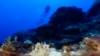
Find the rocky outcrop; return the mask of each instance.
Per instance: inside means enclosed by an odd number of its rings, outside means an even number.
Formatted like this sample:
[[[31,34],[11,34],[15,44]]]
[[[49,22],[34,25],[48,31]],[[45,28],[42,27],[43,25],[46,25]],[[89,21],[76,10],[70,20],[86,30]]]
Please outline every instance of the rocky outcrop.
[[[65,25],[70,25],[74,24],[81,23],[85,22],[84,19],[85,14],[82,10],[81,8],[71,7],[59,7],[61,8],[57,8],[59,9],[52,15],[50,19],[52,19],[48,22],[56,25],[60,25],[58,24],[62,25],[67,26]]]
[[[89,10],[89,14],[87,14],[89,17],[90,18],[93,20],[89,21],[88,22],[88,18],[86,20],[85,16],[86,17],[85,15],[87,15],[82,11],[82,9],[74,7],[62,7],[58,8],[58,9],[51,17],[49,23],[39,27],[36,29],[32,29],[25,32],[22,32],[16,33],[11,37],[17,36],[19,40],[19,42],[22,42],[26,40],[26,39],[30,39],[33,43],[41,42],[45,42],[44,41],[48,43],[55,43],[57,45],[64,43],[70,43],[74,44],[72,43],[77,43],[81,41],[85,36],[94,36],[94,32],[99,33],[100,29],[99,30],[100,26],[100,16],[97,16],[98,15],[100,14],[96,13],[93,13],[96,11],[95,7],[97,8],[98,6],[97,7],[95,6],[94,6]],[[95,14],[96,16],[92,17],[90,16],[93,16]]]
[[[88,17],[98,16],[96,15],[100,14],[100,2],[98,2],[94,4],[89,10],[87,14],[88,14]]]

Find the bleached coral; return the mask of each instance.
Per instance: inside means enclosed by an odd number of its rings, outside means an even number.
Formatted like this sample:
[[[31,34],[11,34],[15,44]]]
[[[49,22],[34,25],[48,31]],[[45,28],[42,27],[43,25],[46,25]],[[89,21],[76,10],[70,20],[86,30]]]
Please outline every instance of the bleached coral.
[[[35,49],[30,53],[27,55],[34,56],[48,56],[49,54],[49,45],[45,44],[38,43],[35,45]]]

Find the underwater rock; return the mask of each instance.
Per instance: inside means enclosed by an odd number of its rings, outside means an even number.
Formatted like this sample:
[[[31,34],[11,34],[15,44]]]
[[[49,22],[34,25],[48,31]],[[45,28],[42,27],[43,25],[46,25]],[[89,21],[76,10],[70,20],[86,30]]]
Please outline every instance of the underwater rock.
[[[94,27],[93,28],[98,31],[100,31],[100,15],[97,15],[97,17],[96,15],[92,21]]]
[[[99,24],[100,26],[100,19],[99,21],[100,16],[96,15],[95,17],[91,17],[92,20],[88,22],[85,22],[84,16],[85,18],[85,14],[81,9],[74,7],[60,7],[51,17],[49,23],[41,26],[35,29],[33,29],[27,30],[29,31],[15,33],[12,37],[18,36],[16,37],[18,37],[18,41],[21,42],[23,42],[28,39],[32,41],[33,43],[34,44],[38,42],[42,42],[53,43],[56,45],[59,45],[60,47],[60,44],[69,43],[69,42],[72,43],[79,43],[85,36],[89,36],[89,33],[93,32],[94,31],[100,31],[99,27],[100,28]],[[91,36],[90,37],[94,35],[92,35],[90,34]],[[95,33],[96,34],[99,32]]]
[[[71,39],[69,40],[73,41],[73,38],[77,40],[79,39],[76,37],[80,37],[80,35],[77,36],[78,33],[79,35],[82,30],[81,28],[80,30],[80,27],[76,25],[75,24],[82,23],[86,22],[84,20],[84,16],[85,14],[82,10],[82,9],[74,7],[59,7],[61,8],[57,8],[59,9],[52,15],[48,24],[44,25],[41,26],[36,29],[32,29],[28,31],[24,32],[20,32],[13,35],[13,36],[17,36],[19,41],[23,42],[24,41],[27,39],[31,40],[33,43],[42,42],[46,41],[49,42],[53,42],[58,43],[62,41],[64,39]],[[69,26],[74,24],[75,26],[76,27],[72,26],[72,28],[68,29],[65,30],[66,27],[69,28],[67,27],[71,27]],[[69,36],[65,37],[66,33],[65,35],[64,32],[69,33],[66,35],[71,35],[73,36]],[[72,34],[76,33],[75,34],[75,35]],[[76,29],[74,28],[77,27]]]
[[[18,39],[18,42],[23,42],[27,40],[28,38],[31,42],[32,40],[29,39],[37,34],[36,33],[35,29],[29,29],[31,30],[20,32],[14,33],[12,36],[12,41],[16,35],[18,37],[17,41]]]
[[[100,2],[98,2],[94,4],[89,10],[87,16],[88,14],[88,17],[98,16],[96,15],[100,14]]]
[[[88,31],[89,29],[87,24],[75,24],[77,25],[72,25],[68,26],[65,28],[63,33],[69,35],[79,35],[83,33]]]
[[[29,44],[33,44],[32,41],[28,40],[27,40],[25,41],[24,42],[24,43]]]
[[[71,7],[62,7],[58,8],[56,12],[51,16],[49,23],[55,24],[56,25],[60,25],[58,24],[63,25],[64,25],[64,26],[73,24],[82,23],[84,22],[84,18],[85,14],[82,10],[81,8]]]

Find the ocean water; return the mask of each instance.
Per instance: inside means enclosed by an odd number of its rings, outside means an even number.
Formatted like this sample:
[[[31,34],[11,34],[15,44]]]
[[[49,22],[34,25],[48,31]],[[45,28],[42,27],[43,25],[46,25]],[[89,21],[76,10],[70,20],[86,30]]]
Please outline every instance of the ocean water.
[[[94,4],[95,0],[0,0],[0,42],[3,42],[6,38],[7,37],[11,35],[16,32],[22,31],[26,31],[26,30],[39,27],[41,25],[48,23],[49,20],[51,15],[56,11],[56,9],[62,6],[67,6],[65,7],[71,6],[75,6],[79,8],[82,8],[84,12],[87,12],[90,7]],[[46,8],[48,6],[50,7],[48,11],[45,16],[40,16],[44,14],[45,14]]]

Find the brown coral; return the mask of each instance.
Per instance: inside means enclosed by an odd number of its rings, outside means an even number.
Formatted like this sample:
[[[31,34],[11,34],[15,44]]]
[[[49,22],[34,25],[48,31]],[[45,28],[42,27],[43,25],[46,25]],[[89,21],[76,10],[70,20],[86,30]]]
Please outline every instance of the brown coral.
[[[96,51],[89,51],[85,53],[80,56],[100,56],[100,52]]]
[[[98,38],[87,38],[84,40],[86,45],[87,51],[83,54],[81,55],[84,56],[100,56],[100,44],[97,39]]]

